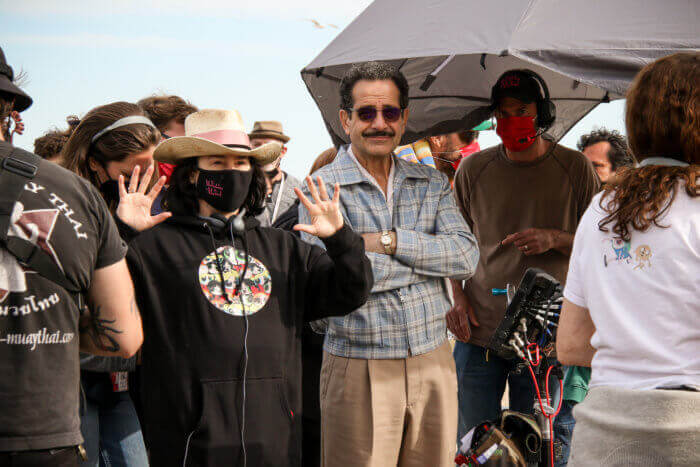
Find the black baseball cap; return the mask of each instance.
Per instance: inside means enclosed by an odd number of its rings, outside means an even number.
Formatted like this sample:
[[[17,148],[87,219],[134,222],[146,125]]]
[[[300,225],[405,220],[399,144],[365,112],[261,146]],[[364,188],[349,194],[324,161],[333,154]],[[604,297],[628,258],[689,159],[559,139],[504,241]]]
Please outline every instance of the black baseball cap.
[[[12,67],[7,62],[2,48],[0,46],[0,95],[5,94],[9,95],[14,101],[14,110],[21,112],[32,106],[33,99],[13,83],[14,77],[14,73]]]
[[[543,99],[539,84],[537,80],[530,72],[523,70],[511,70],[502,74],[498,79],[492,89],[492,106],[496,106],[499,101],[504,97],[511,97],[526,103],[538,101]]]

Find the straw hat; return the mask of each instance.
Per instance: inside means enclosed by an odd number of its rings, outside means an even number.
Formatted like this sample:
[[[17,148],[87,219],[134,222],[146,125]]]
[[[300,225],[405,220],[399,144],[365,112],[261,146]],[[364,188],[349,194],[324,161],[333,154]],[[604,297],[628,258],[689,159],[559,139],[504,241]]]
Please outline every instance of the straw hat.
[[[250,148],[250,142],[241,117],[238,111],[232,110],[205,109],[191,114],[185,120],[185,136],[173,137],[166,140],[159,144],[154,153],[154,159],[160,162],[175,164],[184,159],[193,157],[219,155],[234,155],[250,157],[256,160],[263,165],[276,160],[280,155],[282,148],[282,144],[278,142],[271,142],[254,149]]]
[[[250,138],[274,138],[286,144],[291,138],[284,134],[281,122],[277,121],[258,121],[254,123],[253,129],[249,135]]]

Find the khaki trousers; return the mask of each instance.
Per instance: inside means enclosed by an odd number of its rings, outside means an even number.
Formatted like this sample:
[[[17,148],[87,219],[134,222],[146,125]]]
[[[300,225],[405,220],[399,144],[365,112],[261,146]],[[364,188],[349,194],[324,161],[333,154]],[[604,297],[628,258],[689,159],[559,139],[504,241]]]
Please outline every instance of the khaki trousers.
[[[455,365],[449,344],[446,342],[438,348],[426,354],[401,359],[373,360],[344,358],[324,352],[320,384],[320,394],[322,425],[322,466],[327,467],[443,467],[453,467],[456,448],[458,401]]]

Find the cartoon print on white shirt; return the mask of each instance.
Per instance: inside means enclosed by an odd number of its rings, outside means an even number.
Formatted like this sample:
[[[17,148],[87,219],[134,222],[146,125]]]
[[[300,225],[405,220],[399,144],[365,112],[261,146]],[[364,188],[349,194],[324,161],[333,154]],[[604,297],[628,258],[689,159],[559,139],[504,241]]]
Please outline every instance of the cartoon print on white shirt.
[[[634,269],[644,269],[646,265],[646,267],[651,267],[651,259],[652,255],[651,248],[647,245],[639,245],[635,250],[635,260],[638,264],[636,265]]]
[[[643,270],[651,267],[651,260],[652,254],[651,247],[645,244],[638,246],[634,249],[634,259],[630,253],[632,250],[632,246],[631,242],[623,240],[619,238],[607,238],[602,241],[610,246],[611,251],[604,247],[603,259],[605,267],[617,264],[629,265],[635,262],[634,270],[638,269]]]

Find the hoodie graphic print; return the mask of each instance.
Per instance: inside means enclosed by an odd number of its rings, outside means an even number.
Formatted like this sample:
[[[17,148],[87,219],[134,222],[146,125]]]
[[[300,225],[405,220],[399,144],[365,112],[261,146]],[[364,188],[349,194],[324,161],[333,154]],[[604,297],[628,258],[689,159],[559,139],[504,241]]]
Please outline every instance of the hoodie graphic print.
[[[269,271],[261,261],[248,255],[248,263],[244,278],[240,281],[245,267],[245,253],[230,246],[221,246],[203,258],[198,269],[198,278],[201,289],[207,300],[218,309],[230,315],[240,316],[253,314],[262,309],[269,299],[272,289],[272,279]]]

